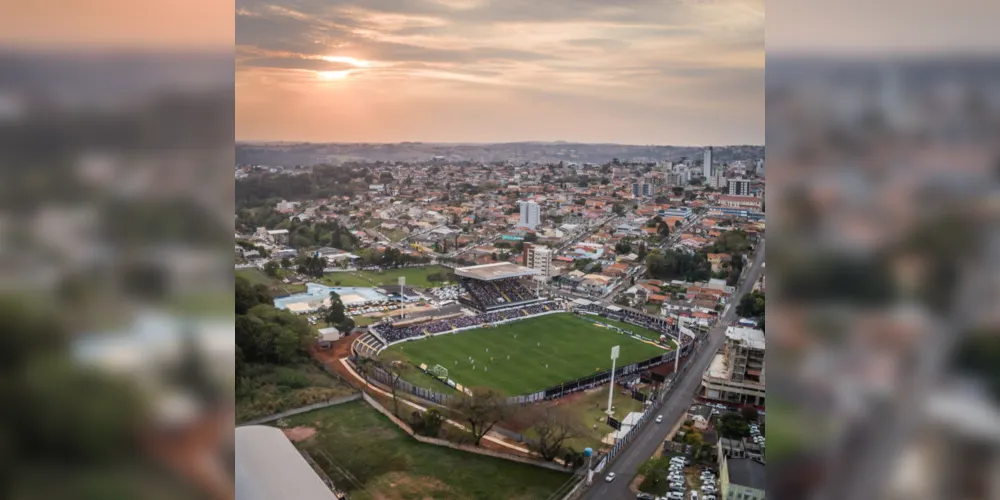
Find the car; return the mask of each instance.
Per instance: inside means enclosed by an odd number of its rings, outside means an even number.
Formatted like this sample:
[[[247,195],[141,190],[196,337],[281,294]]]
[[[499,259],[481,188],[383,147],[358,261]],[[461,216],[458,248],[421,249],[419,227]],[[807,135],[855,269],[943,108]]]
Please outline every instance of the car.
[[[662,423],[663,419],[662,415],[657,415],[655,422],[659,424],[660,423]]]
[[[668,500],[684,500],[684,494],[680,492],[669,492],[665,498]]]
[[[613,471],[606,476],[605,480],[609,483],[614,481],[616,477],[616,475]]]
[[[648,493],[639,493],[636,497],[637,500],[656,500],[656,496]]]
[[[698,492],[694,491],[692,491],[691,496],[691,500],[698,500]]]
[[[714,493],[717,491],[715,487],[710,485],[706,485],[702,486],[701,491],[704,493]]]

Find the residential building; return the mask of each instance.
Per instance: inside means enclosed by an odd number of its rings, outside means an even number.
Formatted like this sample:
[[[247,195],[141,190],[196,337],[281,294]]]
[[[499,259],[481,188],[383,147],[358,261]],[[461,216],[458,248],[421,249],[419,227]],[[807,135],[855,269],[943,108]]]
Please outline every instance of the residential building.
[[[733,196],[751,196],[750,187],[750,183],[749,179],[737,178],[735,179],[728,179],[728,195]]]
[[[553,269],[552,265],[553,251],[546,247],[541,245],[530,245],[530,248],[525,248],[526,256],[525,267],[537,270],[547,279],[553,275]]]
[[[632,184],[632,192],[634,197],[651,197],[655,196],[655,186],[648,182],[636,182]]]
[[[518,226],[533,229],[540,224],[540,208],[538,204],[533,201],[524,201],[520,203],[520,216]]]
[[[723,190],[727,188],[727,182],[728,180],[723,172],[716,172],[709,180],[708,185],[714,189]]]
[[[720,472],[719,476],[720,482],[719,498],[725,500],[764,500],[766,487],[766,471],[763,463],[747,458],[729,458],[720,456]]]
[[[764,369],[765,337],[763,331],[747,327],[729,326],[726,332],[726,339],[722,352],[716,355],[708,369],[704,372],[700,395],[706,399],[723,401],[729,403],[746,404],[764,407],[765,395],[765,378]]]

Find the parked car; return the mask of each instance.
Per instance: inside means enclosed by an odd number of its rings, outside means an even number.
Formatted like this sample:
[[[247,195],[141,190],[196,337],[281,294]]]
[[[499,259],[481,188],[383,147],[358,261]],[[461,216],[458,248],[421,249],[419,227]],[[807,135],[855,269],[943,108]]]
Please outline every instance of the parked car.
[[[612,472],[608,474],[605,479],[608,483],[612,482],[615,480],[616,476],[614,472]]]
[[[652,494],[648,493],[639,493],[636,497],[637,500],[656,500],[656,496]]]
[[[655,421],[657,424],[662,423],[663,419],[662,415],[657,415]]]

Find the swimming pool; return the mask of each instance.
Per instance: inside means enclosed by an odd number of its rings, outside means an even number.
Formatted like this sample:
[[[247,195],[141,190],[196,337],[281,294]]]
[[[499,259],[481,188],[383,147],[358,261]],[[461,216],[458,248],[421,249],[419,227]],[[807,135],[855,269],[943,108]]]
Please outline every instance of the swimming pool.
[[[274,307],[281,309],[289,309],[295,311],[312,311],[323,307],[331,291],[336,292],[340,297],[345,306],[351,306],[365,303],[390,300],[387,296],[380,293],[375,288],[349,287],[332,287],[315,283],[307,283],[305,292],[274,299]]]

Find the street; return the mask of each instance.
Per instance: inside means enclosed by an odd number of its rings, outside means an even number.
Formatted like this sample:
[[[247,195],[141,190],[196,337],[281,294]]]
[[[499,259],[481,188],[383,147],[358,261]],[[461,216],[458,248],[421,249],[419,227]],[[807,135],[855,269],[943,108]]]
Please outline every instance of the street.
[[[641,429],[633,442],[617,458],[611,465],[595,476],[593,485],[585,490],[581,498],[589,500],[633,499],[636,495],[627,488],[641,465],[649,459],[666,437],[672,426],[691,406],[693,397],[700,385],[702,374],[724,342],[726,326],[735,318],[735,307],[729,307],[716,325],[709,333],[708,345],[699,352],[691,368],[681,374],[679,380],[675,382],[671,394],[661,407],[658,413],[665,418],[662,424],[648,423]],[[765,257],[764,239],[760,241],[753,263],[732,299],[731,304],[735,304],[750,290],[760,275]],[[618,477],[613,483],[604,482],[604,476],[609,472],[615,472]]]

